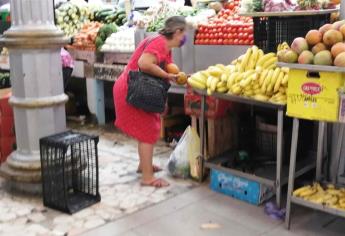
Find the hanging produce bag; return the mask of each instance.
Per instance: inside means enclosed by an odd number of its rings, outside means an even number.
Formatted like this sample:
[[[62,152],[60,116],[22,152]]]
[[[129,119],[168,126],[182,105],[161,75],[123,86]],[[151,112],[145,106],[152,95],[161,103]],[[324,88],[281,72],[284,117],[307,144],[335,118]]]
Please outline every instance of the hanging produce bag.
[[[198,178],[198,158],[200,155],[200,139],[195,129],[190,126],[188,126],[183,135],[179,141],[175,149],[171,155],[168,164],[168,169],[171,175],[175,177],[184,178],[188,178],[190,175],[194,178]]]

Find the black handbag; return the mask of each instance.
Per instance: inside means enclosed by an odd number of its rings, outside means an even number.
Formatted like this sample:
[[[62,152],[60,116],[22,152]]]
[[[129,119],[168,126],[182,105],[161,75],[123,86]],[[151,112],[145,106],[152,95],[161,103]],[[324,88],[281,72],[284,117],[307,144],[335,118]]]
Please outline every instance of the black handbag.
[[[153,76],[143,72],[139,71],[130,71],[128,81],[128,90],[126,99],[127,103],[135,107],[143,110],[147,112],[158,113],[162,113],[164,112],[168,94],[168,91],[170,87],[170,83],[164,79]],[[166,63],[163,63],[159,66],[163,69]],[[148,40],[144,48],[153,40]]]

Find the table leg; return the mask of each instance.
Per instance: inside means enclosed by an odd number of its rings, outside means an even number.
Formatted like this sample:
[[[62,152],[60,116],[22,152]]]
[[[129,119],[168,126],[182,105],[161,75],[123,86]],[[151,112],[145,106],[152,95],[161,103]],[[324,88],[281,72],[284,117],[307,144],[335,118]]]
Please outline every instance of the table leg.
[[[278,128],[277,133],[277,152],[276,181],[276,202],[278,207],[281,207],[281,177],[283,161],[283,135],[284,117],[283,110],[278,110],[278,120],[277,124]]]
[[[334,174],[332,178],[332,183],[335,184],[336,184],[338,178],[338,174],[340,158],[342,147],[344,132],[345,124],[340,123],[340,129],[338,135],[336,150],[335,156],[335,160],[333,161],[331,170]]]
[[[316,176],[316,181],[321,181],[322,174],[322,170],[323,154],[324,139],[325,133],[325,122],[319,122],[318,132],[318,136],[317,153],[317,157]]]
[[[205,95],[201,95],[201,104],[200,121],[200,150],[201,148],[200,154],[201,154],[199,162],[200,174],[199,178],[200,177],[199,181],[201,182],[203,181],[204,171],[205,151],[204,153],[205,147],[205,107],[206,97]]]
[[[287,200],[286,213],[285,224],[287,229],[290,229],[290,224],[291,204],[291,198],[294,187],[295,172],[297,151],[299,127],[299,119],[295,118],[293,119],[293,123],[292,138],[291,143],[290,164],[289,170],[288,191]]]
[[[103,84],[104,82],[100,80],[96,80],[91,78],[87,78],[86,80],[87,96],[88,107],[91,113],[96,115],[98,123],[99,124],[105,124],[105,112],[104,91],[104,86]]]

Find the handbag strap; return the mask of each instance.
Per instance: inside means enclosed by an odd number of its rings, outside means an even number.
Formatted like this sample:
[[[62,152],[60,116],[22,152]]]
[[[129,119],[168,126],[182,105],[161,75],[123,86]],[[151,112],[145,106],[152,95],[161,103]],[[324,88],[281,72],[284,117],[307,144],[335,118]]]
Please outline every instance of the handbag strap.
[[[156,36],[148,38],[145,43],[142,49],[141,55],[142,54],[143,54],[145,49],[146,49],[147,46],[160,36],[161,35],[156,35]],[[164,61],[157,66],[162,67],[160,68],[164,69],[166,62]],[[140,72],[140,67],[139,70]]]

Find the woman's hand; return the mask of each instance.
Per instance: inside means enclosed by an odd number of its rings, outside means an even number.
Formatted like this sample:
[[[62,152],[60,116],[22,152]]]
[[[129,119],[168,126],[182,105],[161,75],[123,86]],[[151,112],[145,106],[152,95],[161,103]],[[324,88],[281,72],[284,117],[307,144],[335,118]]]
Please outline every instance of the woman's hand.
[[[170,81],[176,82],[176,81],[178,77],[178,75],[174,74],[168,73],[167,79]]]

